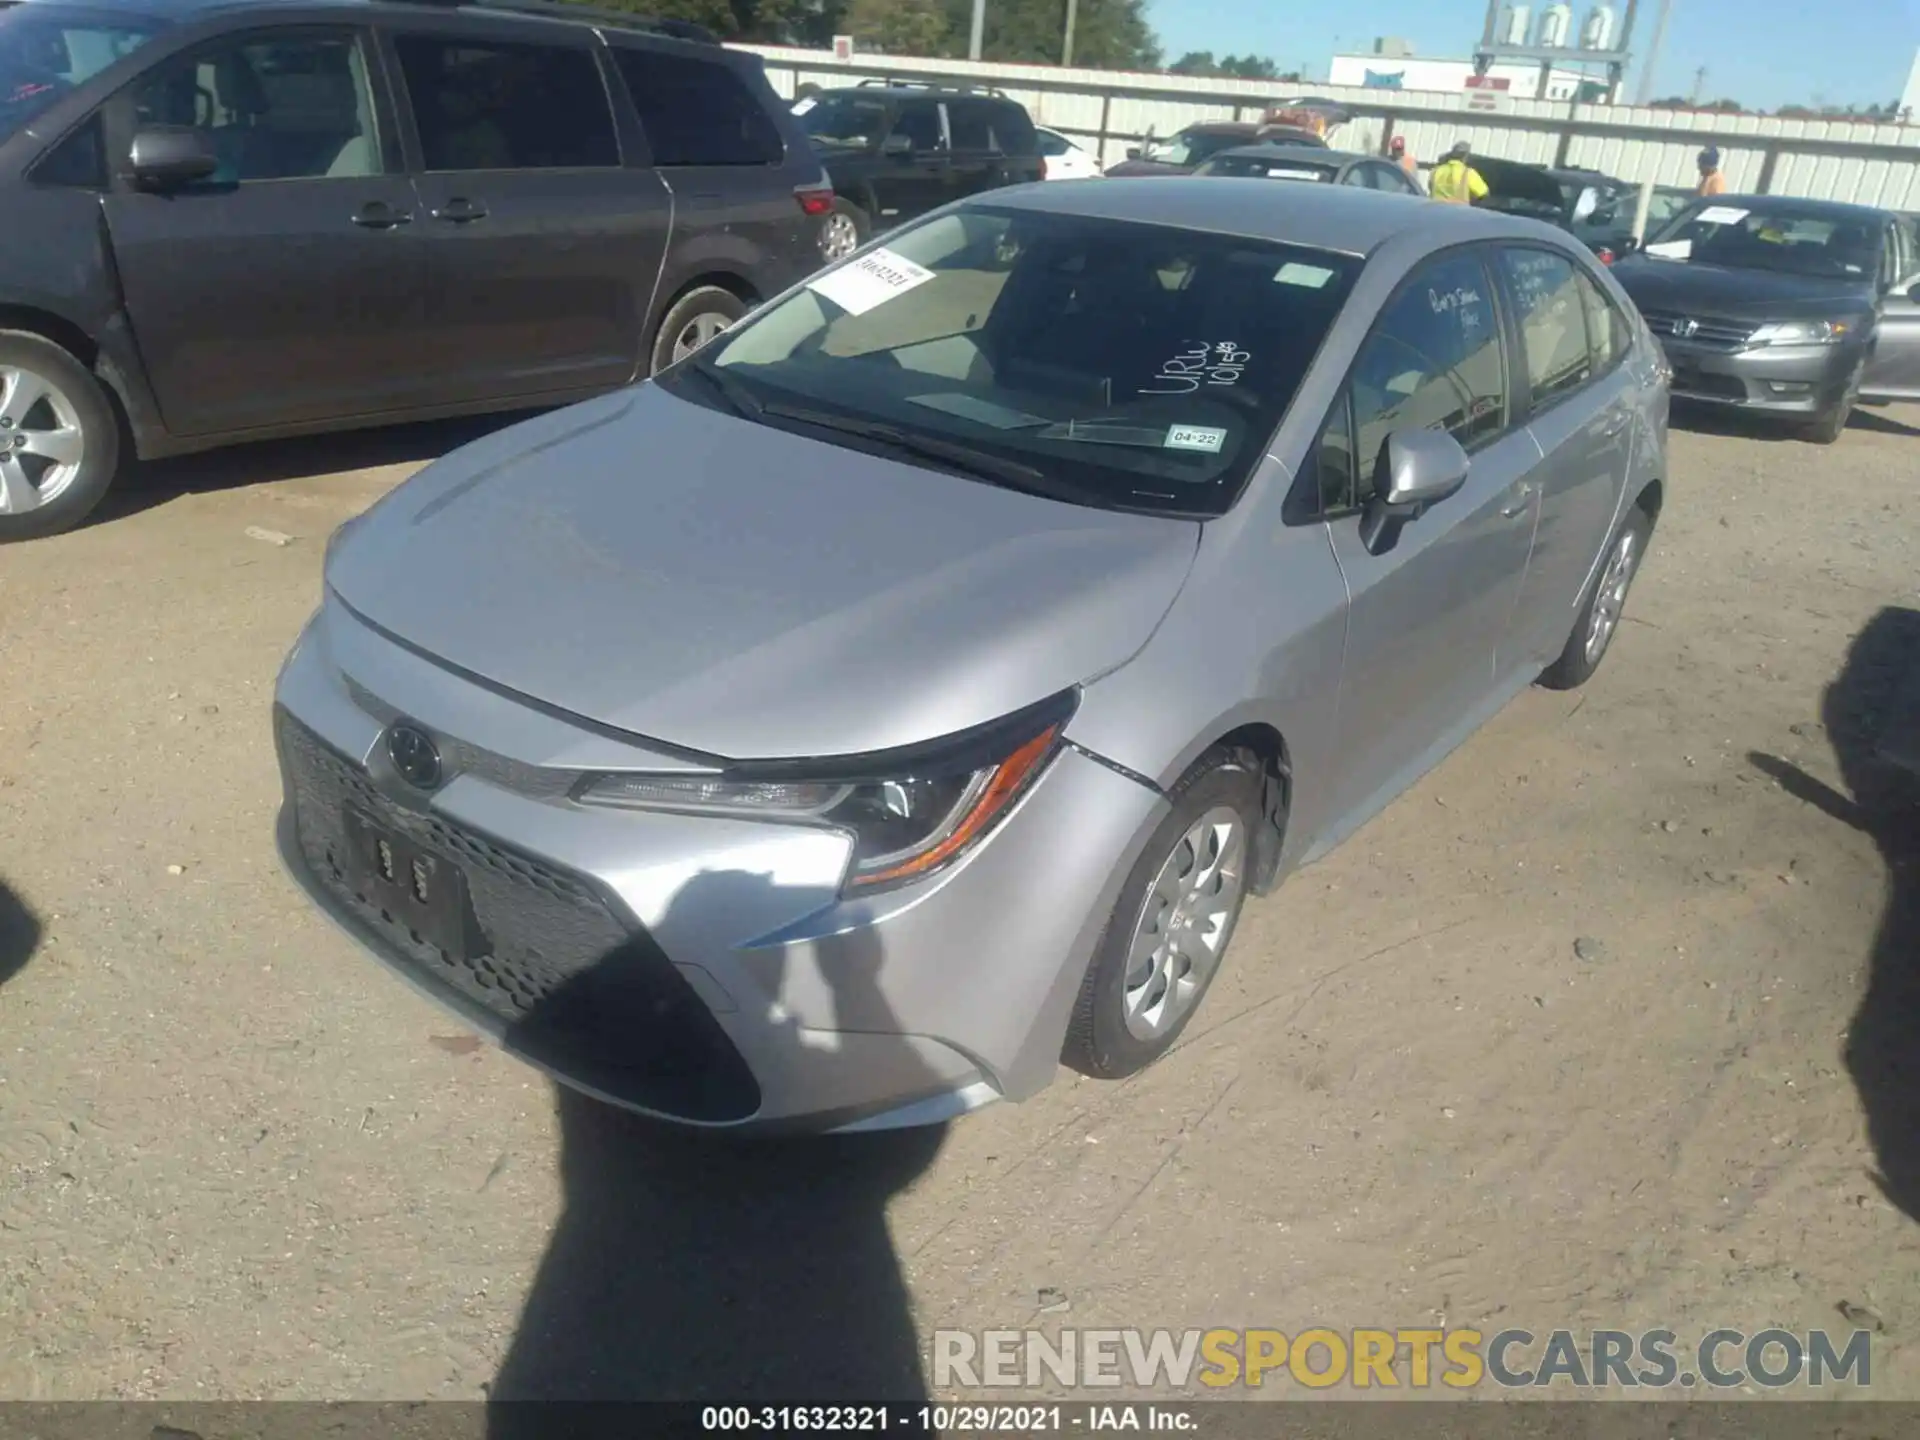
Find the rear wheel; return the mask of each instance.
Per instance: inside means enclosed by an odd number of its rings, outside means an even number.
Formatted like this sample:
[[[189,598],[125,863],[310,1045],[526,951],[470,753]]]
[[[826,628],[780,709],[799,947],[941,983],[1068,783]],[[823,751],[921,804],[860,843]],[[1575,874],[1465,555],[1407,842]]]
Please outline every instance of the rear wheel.
[[[46,536],[72,528],[91,512],[112,484],[119,462],[120,438],[117,417],[103,389],[90,371],[65,349],[32,332],[0,330],[0,541]]]
[[[1584,684],[1598,669],[1621,623],[1627,594],[1641,564],[1652,527],[1648,514],[1636,505],[1614,535],[1598,575],[1559,658],[1540,678],[1539,684],[1548,689],[1569,690]]]
[[[830,263],[836,262],[853,253],[867,238],[871,229],[871,223],[864,210],[846,199],[836,196],[833,202],[833,208],[823,222],[820,237],[820,248],[824,259]]]
[[[1223,960],[1245,901],[1255,827],[1262,821],[1263,771],[1258,758],[1246,750],[1221,748],[1204,755],[1170,794],[1171,806],[1125,882],[1081,989],[1063,1049],[1063,1063],[1093,1078],[1120,1079],[1143,1070],[1171,1048],[1194,1015]]]
[[[656,373],[685,358],[729,328],[746,314],[748,306],[739,296],[721,286],[705,285],[692,289],[676,301],[665,316],[656,335],[651,360],[651,372]]]

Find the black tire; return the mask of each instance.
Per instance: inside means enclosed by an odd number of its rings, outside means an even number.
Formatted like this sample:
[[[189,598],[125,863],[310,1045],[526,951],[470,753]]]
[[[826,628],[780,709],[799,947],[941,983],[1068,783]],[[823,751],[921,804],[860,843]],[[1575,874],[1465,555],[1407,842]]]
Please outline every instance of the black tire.
[[[1836,444],[1847,427],[1853,407],[1853,398],[1849,395],[1842,398],[1820,414],[1803,432],[1804,439],[1819,446]]]
[[[40,335],[27,331],[0,330],[0,370],[17,370],[41,378],[59,398],[59,403],[70,410],[80,437],[82,457],[77,469],[52,497],[28,509],[12,510],[0,494],[0,543],[59,534],[79,524],[99,504],[117,475],[121,450],[121,431],[116,411],[97,378],[67,350]],[[22,415],[0,413],[0,456],[12,452],[16,435],[62,424],[50,399],[38,401]],[[44,480],[52,471],[29,450],[21,469],[31,480]]]
[[[676,347],[682,336],[694,331],[702,320],[716,319],[724,322],[722,329],[729,327],[747,314],[748,304],[733,292],[717,285],[699,285],[680,296],[669,308],[656,332],[650,354],[650,373],[658,373],[674,362]]]
[[[1061,1061],[1081,1074],[1100,1079],[1120,1079],[1140,1072],[1164,1055],[1176,1042],[1199,1007],[1224,961],[1247,896],[1255,838],[1263,819],[1264,771],[1258,756],[1244,749],[1218,748],[1202,756],[1170,793],[1170,809],[1154,832],[1120,890],[1113,911],[1083,981],[1068,1028]],[[1129,956],[1138,927],[1142,924],[1156,880],[1178,850],[1191,857],[1186,834],[1212,810],[1224,806],[1239,814],[1241,842],[1237,895],[1233,897],[1208,972],[1201,977],[1184,1010],[1156,1035],[1142,1036],[1130,1029],[1125,1018]]]
[[[1540,676],[1538,684],[1553,690],[1572,690],[1584,684],[1599,668],[1617,635],[1622,615],[1617,613],[1596,650],[1590,653],[1587,642],[1593,627],[1594,614],[1600,604],[1622,542],[1631,536],[1633,548],[1631,566],[1625,582],[1629,590],[1644,561],[1653,521],[1643,509],[1632,507],[1608,543],[1607,556],[1597,572],[1560,657]],[[1626,594],[1623,590],[1618,599],[1618,609],[1623,610]]]
[[[872,235],[872,222],[868,213],[855,203],[836,195],[833,201],[833,208],[821,225],[820,248],[823,259],[831,264],[866,242]],[[851,245],[840,242],[836,249],[836,234],[843,234],[846,226],[851,226]]]

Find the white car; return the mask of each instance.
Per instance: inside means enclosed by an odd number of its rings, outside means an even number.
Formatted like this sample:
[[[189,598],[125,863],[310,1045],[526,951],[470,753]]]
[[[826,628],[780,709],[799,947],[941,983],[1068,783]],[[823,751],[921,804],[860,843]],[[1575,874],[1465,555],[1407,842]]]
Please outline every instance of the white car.
[[[1058,132],[1042,127],[1035,127],[1036,138],[1044,166],[1044,180],[1057,180],[1093,178],[1102,176],[1102,166],[1095,156]]]

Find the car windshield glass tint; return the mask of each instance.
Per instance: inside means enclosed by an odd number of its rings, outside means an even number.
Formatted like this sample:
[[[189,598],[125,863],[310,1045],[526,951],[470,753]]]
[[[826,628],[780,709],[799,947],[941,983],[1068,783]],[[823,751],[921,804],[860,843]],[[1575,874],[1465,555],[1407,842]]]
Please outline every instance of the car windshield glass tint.
[[[0,142],[10,137],[76,87],[141,46],[157,32],[158,22],[36,4],[0,4]]]
[[[1866,222],[1835,218],[1832,214],[1774,205],[1752,208],[1736,203],[1709,203],[1693,205],[1652,238],[1645,253],[1660,259],[1742,269],[1768,270],[1814,278],[1862,281],[1875,277],[1879,266],[1879,241],[1875,227]]]
[[[821,99],[801,116],[803,127],[815,141],[831,146],[870,148],[887,130],[887,115],[884,104],[850,96],[830,96]]]
[[[803,407],[987,455],[1003,473],[1009,463],[1042,473],[1050,490],[1095,505],[1187,514],[1216,514],[1230,505],[1259,459],[1342,305],[1361,262],[1349,257],[1259,240],[1114,220],[978,206],[895,232],[885,246],[814,276],[802,290],[735,329],[695,362],[765,407]]]

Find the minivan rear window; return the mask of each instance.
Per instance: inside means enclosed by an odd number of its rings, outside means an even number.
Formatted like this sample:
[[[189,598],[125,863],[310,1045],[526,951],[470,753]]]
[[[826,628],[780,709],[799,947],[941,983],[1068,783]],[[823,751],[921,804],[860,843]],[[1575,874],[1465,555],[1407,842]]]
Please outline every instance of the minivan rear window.
[[[778,165],[785,157],[785,144],[774,121],[742,76],[731,64],[635,47],[615,49],[614,57],[639,115],[657,167]]]

